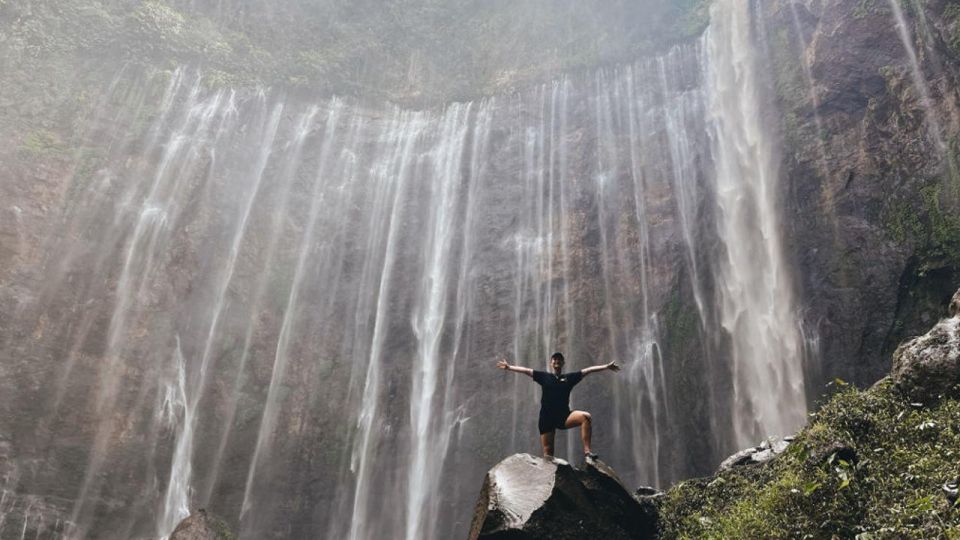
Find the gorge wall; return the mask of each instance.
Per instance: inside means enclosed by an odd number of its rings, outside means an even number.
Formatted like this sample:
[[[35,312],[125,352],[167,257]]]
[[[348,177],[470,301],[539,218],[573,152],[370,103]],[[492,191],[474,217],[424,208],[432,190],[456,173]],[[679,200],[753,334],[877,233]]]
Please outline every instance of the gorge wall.
[[[902,12],[899,3],[826,1],[719,2],[706,34],[635,62],[572,73],[510,93],[416,109],[356,97],[322,98],[284,89],[218,88],[196,67],[117,64],[102,84],[76,79],[5,100],[0,219],[0,490],[0,537],[163,537],[193,508],[210,507],[248,538],[445,538],[465,535],[480,477],[505,454],[538,450],[534,429],[538,393],[534,383],[492,369],[497,356],[541,369],[552,350],[563,350],[572,369],[615,358],[625,365],[620,376],[592,376],[576,390],[573,405],[595,413],[597,446],[628,482],[660,485],[711,470],[731,450],[776,431],[793,431],[833,377],[868,385],[888,370],[889,352],[901,338],[929,325],[955,290],[960,257],[957,205],[957,64],[960,12],[948,2],[928,2]],[[28,64],[30,54],[6,49],[5,67]],[[576,437],[565,435],[559,447],[571,458],[579,453]]]

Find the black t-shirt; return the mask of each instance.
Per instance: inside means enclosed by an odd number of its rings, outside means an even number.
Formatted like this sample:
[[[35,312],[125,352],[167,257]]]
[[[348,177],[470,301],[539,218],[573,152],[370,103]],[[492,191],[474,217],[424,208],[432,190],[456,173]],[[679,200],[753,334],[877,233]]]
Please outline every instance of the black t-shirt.
[[[572,388],[582,380],[583,376],[581,371],[563,374],[558,377],[554,374],[541,371],[533,371],[533,380],[542,387],[541,410],[552,412],[564,412],[569,410],[569,398]]]

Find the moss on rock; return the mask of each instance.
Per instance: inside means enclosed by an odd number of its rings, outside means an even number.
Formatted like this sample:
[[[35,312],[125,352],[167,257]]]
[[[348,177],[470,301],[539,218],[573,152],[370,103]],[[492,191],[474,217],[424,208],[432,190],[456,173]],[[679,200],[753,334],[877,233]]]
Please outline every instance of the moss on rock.
[[[724,471],[711,479],[698,479],[679,484],[669,491],[662,504],[663,538],[856,538],[863,540],[878,538],[957,538],[960,531],[960,509],[943,495],[941,486],[960,475],[960,400],[945,400],[929,408],[913,404],[900,395],[888,380],[864,392],[837,380],[838,393],[817,413],[812,416],[810,425],[800,433],[784,454],[767,464]],[[837,448],[850,448],[854,457],[841,452]]]

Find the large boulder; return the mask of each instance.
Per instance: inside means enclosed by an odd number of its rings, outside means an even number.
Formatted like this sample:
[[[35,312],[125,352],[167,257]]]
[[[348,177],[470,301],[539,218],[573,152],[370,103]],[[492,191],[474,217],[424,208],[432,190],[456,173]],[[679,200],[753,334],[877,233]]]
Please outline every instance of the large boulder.
[[[516,454],[503,460],[487,473],[471,525],[469,540],[517,539],[534,540],[538,539],[571,540],[602,538],[606,540],[655,538],[657,531],[657,508],[652,500],[632,495],[610,467],[598,460],[590,460],[583,469],[576,469],[561,459],[545,459],[527,454]]]
[[[224,521],[202,509],[199,509],[183,520],[177,525],[170,537],[170,540],[234,540],[236,537],[229,529]]]
[[[937,399],[941,396],[957,394],[957,387],[960,383],[960,290],[952,298],[949,310],[950,318],[942,320],[926,334],[908,341],[900,345],[894,354],[891,377],[898,389],[911,399],[923,402]]]

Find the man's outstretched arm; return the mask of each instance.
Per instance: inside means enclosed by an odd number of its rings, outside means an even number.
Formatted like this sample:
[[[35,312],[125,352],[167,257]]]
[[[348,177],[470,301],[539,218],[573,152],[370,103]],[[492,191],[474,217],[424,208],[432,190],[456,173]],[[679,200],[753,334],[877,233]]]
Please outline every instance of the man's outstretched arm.
[[[582,370],[581,371],[582,375],[586,376],[592,373],[604,371],[608,370],[616,372],[620,370],[620,366],[613,361],[607,364],[591,366]]]
[[[533,377],[533,369],[519,366],[513,366],[508,364],[505,360],[502,359],[497,362],[497,367],[501,369],[518,373],[521,373]]]

